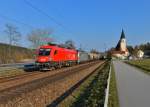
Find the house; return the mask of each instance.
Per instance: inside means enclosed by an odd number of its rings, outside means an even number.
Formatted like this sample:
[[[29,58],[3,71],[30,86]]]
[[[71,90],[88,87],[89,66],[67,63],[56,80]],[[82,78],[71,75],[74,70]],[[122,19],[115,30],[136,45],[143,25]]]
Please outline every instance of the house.
[[[137,56],[139,59],[143,58],[144,54],[145,53],[141,50],[138,50],[137,52]]]

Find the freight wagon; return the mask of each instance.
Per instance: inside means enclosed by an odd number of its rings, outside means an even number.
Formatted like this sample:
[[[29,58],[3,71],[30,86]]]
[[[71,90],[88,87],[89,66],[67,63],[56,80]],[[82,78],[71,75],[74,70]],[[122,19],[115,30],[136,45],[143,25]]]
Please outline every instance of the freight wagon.
[[[90,61],[90,57],[88,53],[83,51],[78,51],[78,65],[79,63],[83,63],[89,61]]]
[[[89,53],[90,59],[91,60],[96,60],[100,59],[100,54],[98,53]]]

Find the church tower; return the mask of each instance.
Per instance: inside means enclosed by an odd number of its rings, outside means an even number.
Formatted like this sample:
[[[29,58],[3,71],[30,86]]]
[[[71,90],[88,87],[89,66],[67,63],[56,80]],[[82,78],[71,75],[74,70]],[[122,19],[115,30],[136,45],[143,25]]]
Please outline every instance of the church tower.
[[[116,47],[114,51],[111,51],[111,56],[114,58],[122,59],[126,59],[129,55],[129,50],[128,52],[127,45],[124,31],[122,29],[121,36]]]
[[[119,41],[116,47],[116,51],[121,51],[126,52],[127,51],[126,40],[125,35],[123,29],[121,35],[121,36]]]
[[[123,29],[121,34],[120,41],[120,51],[125,51],[123,52],[127,51],[126,41],[124,32]]]

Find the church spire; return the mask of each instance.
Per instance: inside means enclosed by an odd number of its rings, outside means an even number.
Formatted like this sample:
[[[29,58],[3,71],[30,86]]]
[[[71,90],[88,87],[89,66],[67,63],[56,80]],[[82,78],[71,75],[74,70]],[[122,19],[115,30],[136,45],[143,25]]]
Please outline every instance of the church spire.
[[[120,39],[125,39],[125,34],[123,28],[122,31]]]

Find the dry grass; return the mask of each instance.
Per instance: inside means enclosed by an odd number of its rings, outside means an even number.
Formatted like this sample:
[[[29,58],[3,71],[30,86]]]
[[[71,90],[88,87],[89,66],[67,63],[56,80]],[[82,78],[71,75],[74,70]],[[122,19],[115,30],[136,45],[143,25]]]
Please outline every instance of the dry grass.
[[[10,45],[6,44],[4,44],[0,43],[0,64],[8,63],[17,62],[18,62],[24,59],[33,59],[34,51],[23,47],[15,46],[11,46],[11,50],[8,49],[10,49]]]
[[[25,73],[23,69],[14,68],[10,68],[12,69],[0,70],[0,78],[11,77],[16,76],[22,74],[24,74]]]

